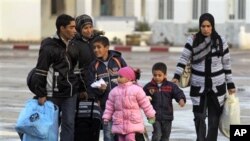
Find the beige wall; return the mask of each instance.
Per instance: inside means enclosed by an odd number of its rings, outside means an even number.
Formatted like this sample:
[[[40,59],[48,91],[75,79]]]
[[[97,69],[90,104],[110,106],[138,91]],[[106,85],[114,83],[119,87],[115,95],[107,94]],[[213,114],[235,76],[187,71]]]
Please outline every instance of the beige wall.
[[[40,25],[41,21],[40,12],[40,0],[0,0],[0,39],[5,41],[8,40],[14,41],[12,40],[25,41],[30,40],[35,41],[40,40],[41,32]]]
[[[57,17],[57,15],[51,15],[51,0],[41,0],[41,31],[41,35],[42,39],[52,35],[55,34],[56,30],[55,22]],[[65,2],[65,13],[71,15],[71,16],[75,16],[75,1],[73,0],[64,0]]]

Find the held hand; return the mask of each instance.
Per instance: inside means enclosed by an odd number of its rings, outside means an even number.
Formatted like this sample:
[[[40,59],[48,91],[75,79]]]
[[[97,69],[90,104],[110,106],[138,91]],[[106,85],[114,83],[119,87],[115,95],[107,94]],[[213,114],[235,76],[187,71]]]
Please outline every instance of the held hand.
[[[155,117],[151,118],[149,118],[148,121],[148,123],[153,124],[155,123]]]
[[[178,84],[179,82],[179,80],[174,78],[173,80],[172,78],[172,81],[173,83]]]
[[[234,89],[228,89],[229,96],[230,95],[235,94],[236,90]]]
[[[104,118],[103,124],[106,125],[107,125],[109,121],[105,119]]]
[[[185,103],[184,99],[181,99],[179,102],[179,106],[182,107],[186,106],[185,105]]]
[[[38,100],[38,104],[40,105],[44,105],[44,104],[46,101],[46,97],[39,97]]]

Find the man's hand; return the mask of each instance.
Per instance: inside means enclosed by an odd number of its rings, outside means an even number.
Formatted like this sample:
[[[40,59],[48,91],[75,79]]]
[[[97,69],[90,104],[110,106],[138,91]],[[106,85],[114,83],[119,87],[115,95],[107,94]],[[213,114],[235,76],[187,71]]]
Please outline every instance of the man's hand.
[[[44,105],[44,102],[45,104],[47,97],[46,99],[46,95],[45,97],[39,97],[38,100],[38,104],[40,105]]]

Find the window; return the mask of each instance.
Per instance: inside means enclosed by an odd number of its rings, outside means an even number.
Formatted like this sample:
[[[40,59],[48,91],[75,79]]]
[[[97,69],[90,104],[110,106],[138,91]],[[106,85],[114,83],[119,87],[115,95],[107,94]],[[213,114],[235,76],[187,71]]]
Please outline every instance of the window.
[[[108,16],[112,15],[112,1],[114,0],[101,0],[101,16]]]
[[[229,19],[232,20],[239,19],[241,20],[246,18],[246,0],[229,0],[228,7],[229,7],[228,11],[229,9]]]
[[[174,7],[174,0],[159,0],[159,15],[158,13],[159,19],[173,19]]]
[[[64,0],[51,0],[51,14],[54,15],[58,15],[64,13],[65,9],[65,7]]]
[[[207,12],[208,10],[208,0],[193,0],[192,17],[194,19],[198,19],[200,15]]]

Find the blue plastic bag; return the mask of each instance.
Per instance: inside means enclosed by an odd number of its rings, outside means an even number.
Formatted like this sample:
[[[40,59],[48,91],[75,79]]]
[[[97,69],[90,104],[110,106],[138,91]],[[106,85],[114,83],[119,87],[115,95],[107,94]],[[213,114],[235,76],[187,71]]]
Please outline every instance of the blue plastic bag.
[[[46,101],[42,106],[37,103],[39,102],[35,99],[30,99],[32,100],[28,100],[24,108],[20,113],[18,118],[17,123],[15,128],[18,133],[22,133],[23,135],[23,141],[57,141],[58,139],[58,107],[51,102],[50,101]]]

